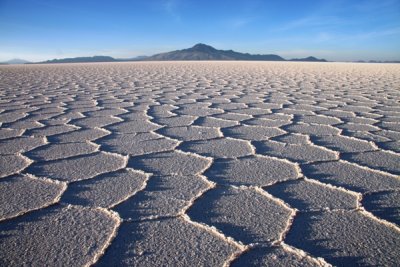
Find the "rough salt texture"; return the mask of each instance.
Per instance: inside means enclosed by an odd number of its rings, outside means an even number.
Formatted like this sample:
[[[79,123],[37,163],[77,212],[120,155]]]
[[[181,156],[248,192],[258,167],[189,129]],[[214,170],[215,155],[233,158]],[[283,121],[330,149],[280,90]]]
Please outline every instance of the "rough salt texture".
[[[147,179],[146,175],[140,172],[129,169],[125,169],[118,171],[104,174],[99,176],[95,179],[91,179],[73,183],[69,186],[67,191],[65,192],[61,201],[69,204],[73,204],[85,206],[103,207],[106,208],[119,204],[135,194],[139,190],[140,190],[143,184]]]
[[[338,266],[354,265],[363,266],[396,266],[398,262],[398,258],[400,254],[400,249],[397,245],[400,241],[400,236],[398,230],[381,223],[373,218],[360,212],[338,211],[334,212],[307,213],[299,215],[287,237],[288,244],[298,247],[314,255],[325,258],[329,262]]]
[[[400,65],[382,64],[304,63],[276,62],[128,62],[124,63],[0,66],[0,265],[13,266],[322,266],[331,264],[341,266],[397,266],[400,255],[400,193],[400,103]]]
[[[86,143],[76,143],[54,144],[50,144],[42,146],[25,154],[28,156],[28,157],[36,161],[48,161],[53,160],[62,159],[75,156],[88,154],[93,153],[97,151],[98,147],[96,144]]]
[[[299,266],[303,267],[322,266],[316,262],[303,256],[290,251],[288,251],[283,248],[276,246],[261,246],[251,250],[232,263],[231,267],[254,266],[279,266],[283,267],[292,266]]]
[[[93,262],[103,250],[109,241],[115,230],[119,222],[113,216],[104,211],[98,210],[78,208],[80,207],[65,207],[45,209],[39,211],[28,216],[22,216],[12,221],[3,222],[0,227],[0,233],[2,237],[2,242],[0,242],[0,250],[8,253],[2,253],[2,263],[6,266],[42,266],[46,265],[61,266],[81,266],[89,264]]]
[[[157,217],[176,216],[182,213],[187,206],[200,194],[204,191],[208,189],[209,184],[203,179],[197,175],[191,175],[187,176],[179,175],[164,175],[162,176],[152,176],[147,183],[146,188],[136,194],[136,195],[122,203],[117,207],[115,209],[123,219],[135,220],[142,219],[146,219],[152,217]]]
[[[263,186],[281,181],[289,180],[298,178],[298,170],[295,164],[285,161],[268,157],[256,156],[244,157],[246,158],[223,160],[225,159],[217,160],[205,174],[211,180],[219,184],[232,185],[239,186],[243,185],[248,186]]]
[[[285,229],[290,218],[291,212],[288,208],[277,202],[253,190],[249,190],[230,188],[218,188],[207,192],[203,198],[198,200],[192,207],[189,212],[189,216],[195,220],[200,221],[218,228],[228,235],[240,241],[248,244],[257,242],[260,243],[272,242],[279,239],[280,235]]]
[[[122,225],[115,240],[97,266],[221,266],[228,257],[238,249],[224,240],[180,218],[171,218],[162,220],[150,220],[141,222],[127,223]],[[132,240],[139,239],[138,242],[132,242]]]
[[[400,202],[398,201],[400,197],[400,191],[396,191],[392,190],[393,191],[386,191],[373,193],[365,195],[363,199],[363,204],[366,209],[370,211],[377,216],[383,218],[396,224],[400,226]]]
[[[24,169],[29,166],[30,163],[29,160],[21,155],[15,154],[17,155],[1,155],[0,160],[0,167],[1,165],[0,174],[0,178],[2,177],[6,177],[10,175],[18,173]]]
[[[27,171],[36,175],[46,177],[50,177],[58,180],[67,181],[78,181],[92,178],[100,174],[110,172],[125,167],[125,160],[122,156],[100,152],[92,154],[51,161],[40,162],[32,164]]]
[[[39,209],[50,205],[56,202],[65,189],[65,184],[49,180],[43,180],[28,176],[18,175],[12,176],[0,180],[0,199],[2,204],[0,207],[0,220],[8,219],[29,212],[29,211]]]

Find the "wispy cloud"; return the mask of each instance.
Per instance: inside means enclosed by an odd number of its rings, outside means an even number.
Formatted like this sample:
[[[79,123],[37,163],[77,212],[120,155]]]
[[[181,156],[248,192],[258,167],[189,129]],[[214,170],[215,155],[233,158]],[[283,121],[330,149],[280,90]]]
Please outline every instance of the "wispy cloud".
[[[179,22],[182,20],[181,16],[179,12],[179,4],[180,4],[179,0],[165,0],[163,4],[163,8],[168,15],[176,21]]]
[[[252,17],[233,17],[235,18],[228,19],[224,21],[224,24],[227,28],[236,30],[244,27],[254,21],[254,18]]]
[[[319,27],[335,26],[336,27],[349,22],[341,18],[334,16],[307,16],[309,17],[305,17],[295,20],[293,20],[287,23],[280,26],[277,26],[274,31],[281,32],[294,30],[302,28],[307,28],[307,29]]]
[[[382,0],[378,1],[374,0],[368,0],[364,1],[361,1],[355,4],[354,5],[354,9],[360,12],[369,12],[374,11],[372,12],[381,11],[379,10],[387,11],[388,9],[392,9],[399,8],[400,5],[398,0]]]
[[[346,33],[335,33],[321,32],[312,38],[313,42],[325,42],[329,41],[342,42],[358,42],[369,41],[372,39],[377,39],[381,37],[394,36],[400,36],[400,27],[394,27],[392,28],[388,28],[384,29],[367,31],[361,32],[355,32],[344,34]]]
[[[396,35],[400,35],[400,27],[395,27],[393,28],[388,28],[388,29],[365,32],[349,36],[347,37],[354,39],[369,39],[381,37],[385,36]]]

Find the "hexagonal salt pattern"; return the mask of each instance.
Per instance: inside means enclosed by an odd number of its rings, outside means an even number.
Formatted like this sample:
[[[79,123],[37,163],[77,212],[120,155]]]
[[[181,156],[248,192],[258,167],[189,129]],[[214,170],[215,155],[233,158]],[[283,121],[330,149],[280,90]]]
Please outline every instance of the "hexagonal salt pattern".
[[[295,63],[285,62],[125,62],[127,63],[0,66],[0,252],[0,264],[7,266],[264,266],[398,266],[400,235],[399,220],[400,186],[400,114],[399,101],[400,67],[388,64]]]

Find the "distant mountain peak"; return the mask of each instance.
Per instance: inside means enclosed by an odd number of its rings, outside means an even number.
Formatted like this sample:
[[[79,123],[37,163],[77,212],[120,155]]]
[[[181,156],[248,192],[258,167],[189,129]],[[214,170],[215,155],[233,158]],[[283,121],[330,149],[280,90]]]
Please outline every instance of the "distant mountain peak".
[[[157,54],[144,59],[145,60],[209,60],[257,60],[280,61],[284,61],[285,59],[277,55],[253,55],[245,53],[236,52],[232,50],[220,50],[208,45],[201,43],[199,43],[190,48]]]
[[[315,57],[311,56],[304,58],[296,58],[289,60],[292,61],[296,61],[311,62],[327,62],[327,60],[323,59],[319,59]]]
[[[94,56],[90,57],[78,57],[72,58],[54,59],[45,61],[39,63],[74,63],[93,62],[113,62],[117,61],[117,60],[109,56]]]
[[[205,52],[215,51],[217,50],[213,47],[202,43],[199,43],[195,45],[192,47],[188,49],[194,51]]]
[[[29,61],[22,59],[18,58],[14,58],[14,59],[9,60],[3,63],[12,64],[23,64],[30,63]]]
[[[220,50],[203,43],[197,43],[192,47],[184,49],[161,53],[150,56],[143,56],[134,58],[122,59],[117,59],[107,56],[79,57],[48,60],[40,63],[70,63],[93,62],[109,62],[132,61],[158,61],[203,60],[230,60],[253,61],[286,61],[286,59],[274,54],[254,54],[237,52],[232,50]],[[306,58],[291,59],[288,61],[298,61],[321,62],[325,62],[325,59],[319,59],[311,56]]]

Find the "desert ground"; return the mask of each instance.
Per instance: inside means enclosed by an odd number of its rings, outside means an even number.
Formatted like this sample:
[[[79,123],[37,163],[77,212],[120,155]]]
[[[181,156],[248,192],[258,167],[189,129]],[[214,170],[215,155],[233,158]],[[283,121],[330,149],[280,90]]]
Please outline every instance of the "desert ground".
[[[400,266],[400,65],[387,64],[255,62],[236,62],[154,62],[0,66],[0,266],[9,266],[358,266]]]

